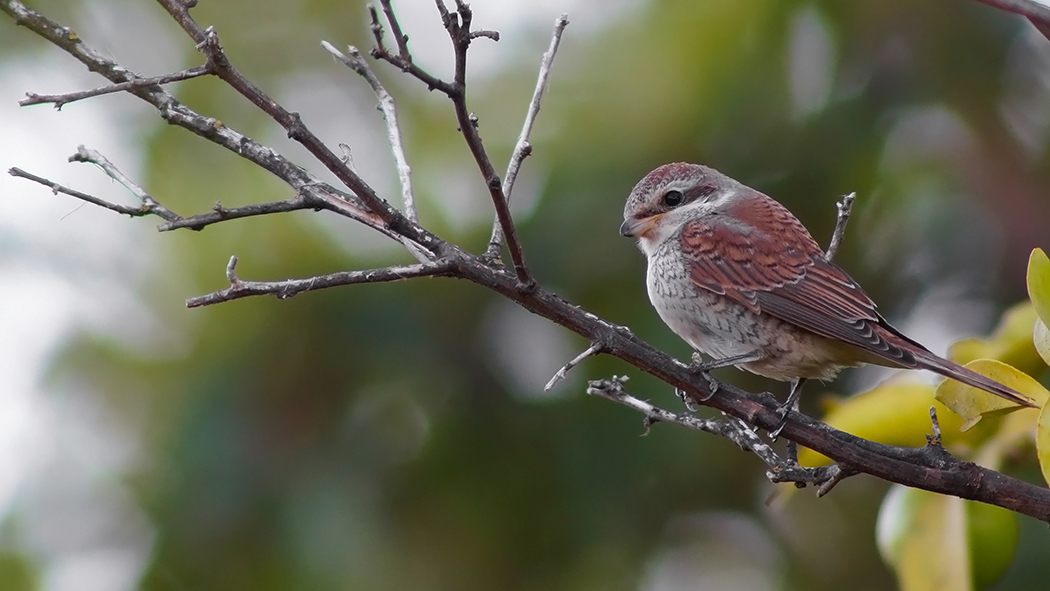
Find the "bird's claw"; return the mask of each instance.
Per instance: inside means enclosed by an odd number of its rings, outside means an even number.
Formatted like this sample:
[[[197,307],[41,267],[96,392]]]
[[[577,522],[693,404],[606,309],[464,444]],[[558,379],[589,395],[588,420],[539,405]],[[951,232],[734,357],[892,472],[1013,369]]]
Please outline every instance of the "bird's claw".
[[[788,403],[783,405],[778,406],[775,412],[779,417],[779,420],[777,426],[769,432],[771,439],[775,442],[786,425],[789,414],[791,410],[791,404]]]

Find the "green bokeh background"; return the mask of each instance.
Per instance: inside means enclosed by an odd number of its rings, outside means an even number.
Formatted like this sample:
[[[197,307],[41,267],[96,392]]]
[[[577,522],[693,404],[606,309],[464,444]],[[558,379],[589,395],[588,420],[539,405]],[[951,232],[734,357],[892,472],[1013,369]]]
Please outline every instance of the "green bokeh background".
[[[526,349],[550,342],[506,329],[500,318],[516,318],[495,295],[454,279],[339,288],[288,299],[250,299],[191,311],[182,302],[223,286],[222,268],[234,253],[243,278],[280,278],[405,262],[410,259],[325,213],[300,212],[148,237],[158,264],[136,287],[143,302],[188,344],[174,357],[146,356],[104,334],[85,333],[67,344],[51,369],[51,382],[83,384],[130,421],[142,422],[138,467],[123,476],[154,530],[154,545],[140,582],[141,589],[328,589],[506,590],[687,589],[653,582],[669,555],[693,557],[702,564],[722,523],[750,524],[732,559],[763,572],[772,589],[857,590],[894,588],[892,573],[879,561],[872,528],[885,483],[854,477],[819,501],[806,491],[768,506],[764,465],[725,441],[663,425],[645,436],[639,415],[581,393],[585,379],[628,373],[632,393],[668,407],[679,407],[669,388],[609,357],[586,361],[554,396],[538,396],[548,373],[531,384],[510,379],[494,360],[495,340],[520,341]],[[1049,47],[1023,20],[970,1],[881,2],[739,0],[636,2],[610,19],[589,27],[570,8],[553,3],[548,20],[570,9],[569,26],[534,137],[521,194],[534,193],[538,201],[519,210],[520,236],[531,268],[542,284],[684,359],[689,353],[650,310],[643,287],[643,257],[617,233],[624,199],[637,179],[666,161],[704,162],[785,202],[826,243],[834,223],[834,200],[850,190],[860,195],[839,260],[865,286],[891,320],[903,318],[937,286],[953,285],[956,295],[988,303],[988,318],[958,321],[986,329],[1003,307],[1024,297],[1024,270],[1030,248],[1044,246],[1050,223],[1048,156]],[[215,25],[229,57],[266,92],[289,99],[330,143],[348,142],[362,163],[387,157],[379,115],[363,83],[327,57],[317,44],[371,46],[362,2],[206,0],[192,12],[202,25]],[[446,100],[392,69],[374,66],[398,100],[424,224],[475,252],[485,246],[490,206]],[[288,198],[288,190],[264,172],[180,129],[143,118],[140,149],[147,153],[143,185],[176,212],[205,212],[217,200],[228,206]],[[521,26],[498,66],[472,78],[470,105],[499,170],[518,133],[548,29]],[[303,151],[281,137],[281,130],[217,80],[195,80],[172,87],[180,99],[322,174]],[[1023,519],[1021,551],[1000,589],[1030,587],[1050,577],[1045,527]],[[28,548],[0,556],[0,588],[35,588],[46,559]],[[52,51],[38,38],[0,18],[0,59]],[[33,7],[75,28],[90,0],[39,1]],[[334,111],[371,130],[372,144],[325,128]],[[196,65],[200,58],[175,24],[174,68]],[[391,165],[359,171],[398,201]],[[554,343],[572,355],[587,345],[577,337],[554,330]],[[751,389],[783,388],[731,370],[726,378]],[[476,0],[477,27],[497,0]],[[820,387],[813,388],[803,410],[819,413]],[[7,516],[6,536],[18,542],[17,513]],[[853,392],[848,377],[827,386],[828,391]],[[334,107],[309,97],[334,96],[347,105]]]

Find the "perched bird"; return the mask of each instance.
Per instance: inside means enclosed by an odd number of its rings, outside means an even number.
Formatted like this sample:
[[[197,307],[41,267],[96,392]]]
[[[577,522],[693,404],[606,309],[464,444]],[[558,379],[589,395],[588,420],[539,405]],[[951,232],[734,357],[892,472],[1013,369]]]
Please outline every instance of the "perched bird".
[[[874,302],[846,272],[826,259],[824,252],[797,218],[777,201],[711,168],[695,164],[673,163],[656,168],[636,185],[627,200],[620,234],[638,239],[638,246],[648,259],[647,282],[649,299],[663,321],[693,348],[713,358],[698,368],[704,371],[732,365],[769,378],[791,382],[791,393],[779,412],[785,418],[805,379],[832,379],[841,369],[866,363],[895,368],[926,369],[996,395],[1022,406],[1036,406],[1029,398],[993,380],[936,355],[891,326],[877,311]]]

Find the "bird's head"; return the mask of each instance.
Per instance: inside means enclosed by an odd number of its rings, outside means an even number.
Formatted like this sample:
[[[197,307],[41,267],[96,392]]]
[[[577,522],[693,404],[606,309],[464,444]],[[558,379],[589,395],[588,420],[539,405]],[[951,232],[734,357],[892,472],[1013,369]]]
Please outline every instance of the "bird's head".
[[[663,242],[670,237],[687,221],[723,206],[737,191],[739,183],[713,169],[701,165],[685,163],[673,163],[661,166],[648,174],[635,186],[627,200],[624,211],[624,221],[620,228],[621,235],[638,239],[639,248],[647,255],[653,254]]]

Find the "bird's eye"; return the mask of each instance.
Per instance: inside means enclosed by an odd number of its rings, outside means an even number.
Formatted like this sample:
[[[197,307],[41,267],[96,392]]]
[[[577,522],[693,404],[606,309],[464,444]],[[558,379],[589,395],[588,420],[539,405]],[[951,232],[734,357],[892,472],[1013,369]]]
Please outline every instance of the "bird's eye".
[[[671,207],[679,206],[682,202],[683,198],[682,192],[675,190],[671,190],[664,194],[663,198],[663,202],[666,206]]]

